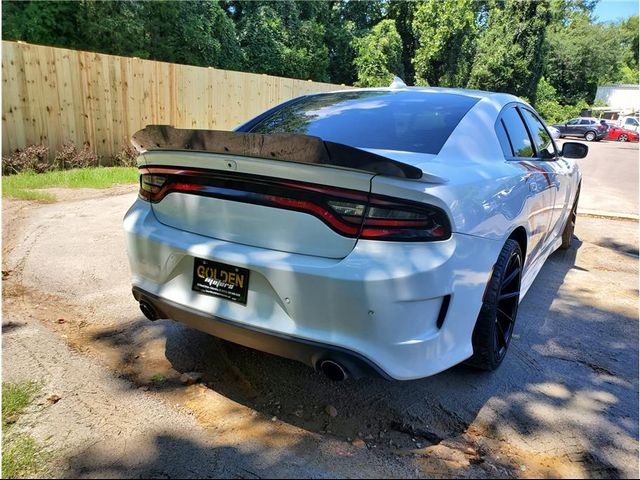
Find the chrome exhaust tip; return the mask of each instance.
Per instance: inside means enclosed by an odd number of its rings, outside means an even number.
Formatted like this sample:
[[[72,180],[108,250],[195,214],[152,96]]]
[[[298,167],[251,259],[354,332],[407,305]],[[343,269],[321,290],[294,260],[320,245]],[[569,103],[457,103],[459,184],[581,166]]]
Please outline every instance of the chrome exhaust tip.
[[[141,310],[145,317],[152,321],[158,320],[159,317],[154,307],[149,303],[144,300],[139,302],[140,311]]]
[[[338,363],[331,360],[325,360],[320,363],[320,371],[328,378],[333,381],[337,382],[346,380],[349,376],[348,373],[344,367]]]

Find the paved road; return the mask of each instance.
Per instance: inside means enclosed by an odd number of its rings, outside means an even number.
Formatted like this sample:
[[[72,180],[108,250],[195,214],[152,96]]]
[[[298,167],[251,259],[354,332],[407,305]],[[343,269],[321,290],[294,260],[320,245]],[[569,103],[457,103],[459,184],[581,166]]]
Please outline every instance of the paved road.
[[[136,193],[128,194],[39,206],[10,202],[4,204],[5,268],[12,270],[4,286],[4,337],[3,362],[6,379],[41,379],[64,400],[31,413],[21,425],[52,448],[63,452],[56,465],[67,476],[232,476],[453,476],[638,477],[638,231],[636,222],[579,217],[573,249],[552,255],[521,305],[512,348],[503,366],[491,375],[460,366],[425,380],[393,383],[373,378],[334,384],[300,364],[227,343],[169,321],[148,322],[131,297],[121,218]],[[183,387],[178,380],[181,372],[202,371],[205,387]],[[61,338],[86,359],[55,343]],[[110,371],[126,380],[105,383]],[[327,404],[338,410],[335,418],[324,413]],[[152,376],[162,375],[167,381],[151,383]],[[169,415],[163,405],[180,411]],[[131,390],[147,385],[149,392]],[[167,421],[150,421],[157,414]]]
[[[585,142],[589,147],[589,155],[584,159],[578,160],[583,176],[583,182],[579,207],[583,210],[605,211],[638,215],[639,211],[638,197],[639,165],[640,161],[638,143],[624,143],[609,141]]]

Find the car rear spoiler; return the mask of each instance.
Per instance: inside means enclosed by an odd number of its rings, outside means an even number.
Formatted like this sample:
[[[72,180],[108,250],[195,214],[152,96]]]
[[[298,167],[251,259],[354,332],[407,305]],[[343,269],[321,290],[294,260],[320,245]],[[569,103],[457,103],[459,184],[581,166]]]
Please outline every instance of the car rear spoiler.
[[[299,134],[273,134],[269,135],[215,130],[180,129],[166,125],[150,125],[132,135],[131,142],[140,153],[159,150],[189,150],[220,154],[244,156],[300,163],[339,167],[388,176],[411,179],[420,179],[424,175],[421,169],[373,153],[343,144],[325,141],[318,137]]]

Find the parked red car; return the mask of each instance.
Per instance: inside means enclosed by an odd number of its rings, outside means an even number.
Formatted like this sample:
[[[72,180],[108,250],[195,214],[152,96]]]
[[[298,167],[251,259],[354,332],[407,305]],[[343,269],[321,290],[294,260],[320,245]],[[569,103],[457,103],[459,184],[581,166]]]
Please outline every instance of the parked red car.
[[[639,141],[639,134],[636,132],[612,126],[609,128],[607,138],[609,140],[615,140],[623,142],[628,141]]]

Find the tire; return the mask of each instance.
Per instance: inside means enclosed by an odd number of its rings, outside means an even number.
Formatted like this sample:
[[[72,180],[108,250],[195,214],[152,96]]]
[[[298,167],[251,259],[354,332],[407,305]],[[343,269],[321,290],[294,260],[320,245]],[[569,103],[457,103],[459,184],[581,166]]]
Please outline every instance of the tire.
[[[489,371],[495,370],[502,362],[506,355],[513,332],[519,303],[523,256],[521,249],[517,241],[509,239],[502,248],[486,290],[485,297],[472,335],[473,355],[466,363],[478,369]]]
[[[620,136],[619,134],[618,141],[621,142],[627,142],[628,140],[628,136],[625,134],[621,134]]]
[[[596,133],[592,131],[588,131],[590,132],[586,132],[584,135],[585,140],[590,141],[590,142],[595,140],[596,138]]]
[[[568,217],[562,233],[562,242],[559,248],[563,250],[567,250],[571,247],[575,226],[577,215],[577,207],[579,198],[580,190],[579,186],[578,189],[575,200],[570,213]]]

